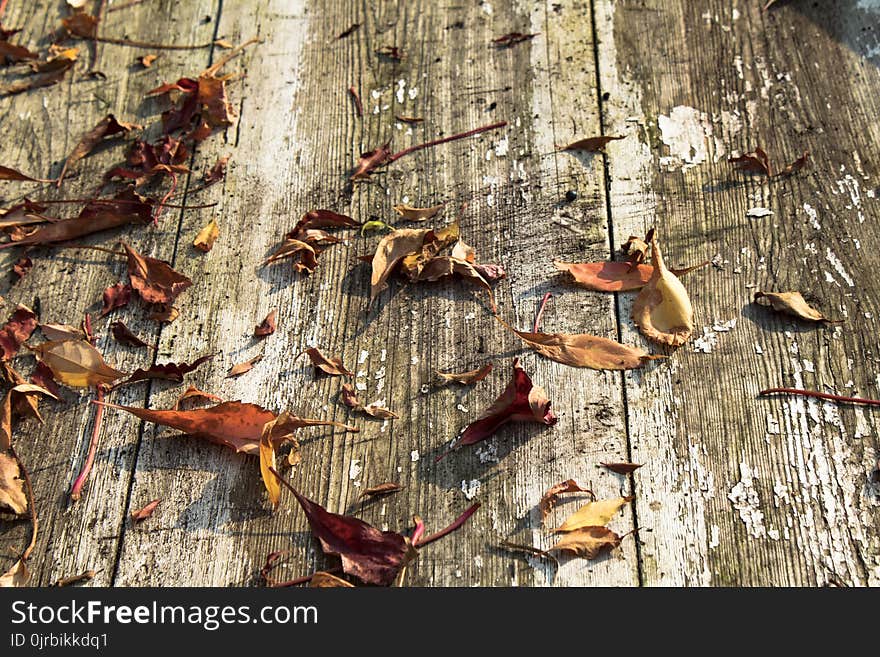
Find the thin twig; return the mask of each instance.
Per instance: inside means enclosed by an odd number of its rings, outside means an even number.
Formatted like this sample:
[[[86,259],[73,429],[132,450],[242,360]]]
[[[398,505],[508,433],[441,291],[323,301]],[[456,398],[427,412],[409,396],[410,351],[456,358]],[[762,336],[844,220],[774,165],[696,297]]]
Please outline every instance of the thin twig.
[[[880,406],[880,400],[876,399],[851,397],[809,390],[789,388],[773,388],[760,391],[757,396],[765,396],[775,394],[787,394],[818,398],[823,399],[840,402],[867,405],[876,405]]]
[[[35,498],[31,480],[28,471],[12,446],[10,444],[9,451],[18,464],[19,471],[23,477],[27,494],[32,528],[31,539],[27,547],[22,554],[20,559],[25,562],[35,547],[37,538],[38,526],[38,518],[35,505]],[[1,11],[3,6],[0,6]]]
[[[95,460],[105,406],[99,403],[95,414],[93,430],[89,446],[89,451],[86,460],[80,473],[77,477],[70,492],[70,498],[74,501],[80,500],[82,489],[89,475]],[[103,401],[103,389],[99,384],[96,394],[96,401],[100,402]]]
[[[448,142],[465,138],[478,134],[500,128],[507,125],[507,120],[494,123],[450,136],[411,146],[390,156],[385,163],[389,164],[399,159],[404,156],[414,152]]]
[[[413,547],[422,547],[438,540],[455,531],[467,522],[471,515],[477,511],[482,504],[476,503],[470,507],[446,528],[436,533],[423,538],[419,538],[418,543],[414,542]]]
[[[215,44],[213,42],[202,44],[189,45],[175,44],[164,44],[109,37],[101,37],[95,36],[93,37],[79,37],[86,40],[123,46],[161,50],[194,50],[211,47]]]
[[[76,198],[74,199],[42,200],[32,202],[36,205],[61,204],[84,203],[90,204],[94,203],[114,205],[119,204],[141,205],[142,201],[123,199]],[[163,207],[175,209],[203,209],[216,206],[219,202],[212,202],[212,203],[192,205],[183,205],[163,204]]]
[[[544,296],[540,304],[536,314],[535,319],[533,326],[532,333],[538,333],[540,325],[544,312],[547,303],[552,296],[552,292],[547,292]]]

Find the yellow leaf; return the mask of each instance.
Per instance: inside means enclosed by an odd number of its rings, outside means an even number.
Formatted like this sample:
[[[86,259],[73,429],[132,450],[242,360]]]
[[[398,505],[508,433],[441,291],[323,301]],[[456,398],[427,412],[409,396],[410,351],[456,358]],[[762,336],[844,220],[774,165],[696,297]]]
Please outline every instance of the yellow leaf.
[[[551,551],[567,552],[576,556],[582,556],[588,559],[595,559],[605,550],[613,549],[620,544],[621,537],[613,531],[601,526],[587,526],[573,531],[560,539],[558,543],[552,547]]]
[[[602,526],[608,523],[624,505],[632,501],[633,497],[622,497],[597,501],[588,503],[568,518],[561,526],[553,531],[557,532],[568,532],[590,526]]]
[[[310,581],[310,588],[331,588],[335,587],[344,588],[353,588],[354,585],[336,576],[326,572],[320,571],[314,574]]]
[[[24,480],[17,459],[7,453],[0,452],[0,509],[10,510],[17,515],[22,515],[27,511],[28,503],[24,488]]]
[[[111,383],[126,374],[107,365],[100,353],[86,341],[80,340],[48,341],[33,348],[43,363],[49,367],[55,379],[62,384],[74,387],[85,387]]]
[[[215,242],[219,236],[219,227],[215,219],[212,219],[198,234],[193,242],[193,246],[200,251],[207,252],[211,250]]]
[[[656,239],[652,237],[653,262],[654,268],[650,279],[638,295],[633,305],[632,318],[646,338],[658,343],[679,346],[685,343],[690,337],[693,331],[693,309],[687,292],[678,278],[666,268]]]

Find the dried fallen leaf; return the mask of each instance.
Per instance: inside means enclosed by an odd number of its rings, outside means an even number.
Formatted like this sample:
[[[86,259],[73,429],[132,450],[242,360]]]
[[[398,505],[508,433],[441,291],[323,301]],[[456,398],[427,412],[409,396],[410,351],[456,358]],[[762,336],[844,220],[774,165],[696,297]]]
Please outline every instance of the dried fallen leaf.
[[[7,452],[0,451],[0,510],[10,511],[16,515],[24,515],[28,507],[28,499],[25,491],[24,478],[20,470],[18,459]]]
[[[160,55],[154,54],[149,54],[140,56],[136,59],[140,65],[145,68],[151,68],[152,65],[159,56]]]
[[[264,265],[287,258],[292,258],[294,262],[294,268],[299,272],[308,274],[312,273],[317,265],[317,258],[325,248],[342,240],[326,232],[323,228],[356,227],[362,225],[350,217],[324,209],[307,211],[297,223],[293,229],[286,234],[284,240],[263,263]]]
[[[148,315],[149,319],[156,321],[167,323],[173,322],[180,314],[178,309],[168,304],[154,304]]]
[[[233,378],[241,375],[253,369],[254,365],[262,359],[262,354],[258,354],[258,355],[246,361],[233,365],[227,374],[225,378]]]
[[[336,376],[353,376],[353,372],[347,370],[344,366],[341,357],[327,357],[318,349],[313,347],[307,349],[303,352],[309,356],[312,366],[320,370],[329,375]]]
[[[188,399],[203,401],[210,401],[221,402],[222,400],[219,396],[200,390],[193,386],[189,386],[186,391],[179,396],[175,402],[172,410],[179,410],[181,403]]]
[[[810,152],[805,150],[804,154],[786,166],[775,175],[780,176],[786,176],[795,174],[809,164],[810,160]]]
[[[254,333],[254,337],[265,337],[274,333],[276,329],[276,317],[277,311],[273,308],[262,322],[255,327]]]
[[[511,47],[516,44],[530,40],[537,36],[539,34],[527,34],[516,32],[512,32],[499,37],[492,39],[492,43],[498,47]]]
[[[226,174],[226,169],[230,156],[226,155],[219,158],[216,163],[212,166],[210,170],[205,173],[203,180],[204,186],[207,187],[223,180]]]
[[[649,281],[653,273],[654,268],[649,265],[615,261],[584,263],[570,263],[553,261],[558,270],[569,273],[575,283],[587,289],[596,291],[609,292],[630,291],[640,289]],[[681,269],[671,269],[673,274],[680,276],[708,265],[709,261]]]
[[[808,304],[799,291],[794,291],[777,293],[771,292],[755,291],[753,299],[757,304],[759,299],[766,299],[774,310],[778,312],[782,312],[806,321],[834,323],[841,320],[831,320],[826,317],[820,312]]]
[[[401,491],[404,487],[398,483],[389,482],[370,487],[369,487],[362,492],[361,497],[367,496],[372,497],[380,497]]]
[[[538,506],[541,513],[542,522],[555,506],[560,494],[575,492],[585,492],[595,499],[593,492],[588,489],[580,487],[573,478],[565,481],[558,483],[551,487],[545,492],[540,501]]]
[[[127,379],[122,383],[127,384],[143,380],[155,379],[172,381],[177,383],[181,383],[185,375],[195,370],[202,364],[213,358],[213,353],[199,358],[188,364],[180,363],[153,364],[147,369],[139,368]]]
[[[683,345],[690,337],[693,331],[693,309],[687,291],[676,276],[666,268],[656,237],[652,237],[652,257],[654,268],[651,278],[636,298],[632,310],[632,318],[645,337],[655,342],[675,346]]]
[[[50,369],[43,362],[38,362],[36,367],[30,377],[30,382],[48,391],[53,397],[58,398],[61,394]]]
[[[309,584],[309,588],[354,588],[354,585],[336,576],[326,572],[319,571],[312,575]]]
[[[343,384],[341,392],[341,400],[345,406],[379,419],[395,419],[399,417],[397,414],[375,403],[364,405],[360,402],[354,387],[349,384]]]
[[[13,587],[25,587],[30,579],[30,574],[23,559],[19,559],[7,572],[0,576],[0,588]]]
[[[604,551],[613,549],[620,545],[621,537],[608,528],[600,526],[587,526],[571,532],[562,537],[560,541],[549,550],[564,552],[594,560]]]
[[[32,182],[41,182],[43,183],[54,182],[54,180],[50,180],[34,178],[14,169],[4,166],[0,166],[0,180],[9,181]]]
[[[617,498],[589,502],[572,515],[568,517],[562,525],[554,530],[554,532],[569,532],[586,527],[606,525],[617,513],[621,508],[633,500],[633,497],[621,497]]]
[[[361,154],[357,164],[350,175],[350,180],[359,180],[368,178],[374,169],[387,163],[391,158],[390,141],[371,151]]]
[[[154,499],[148,503],[143,507],[132,512],[130,517],[131,517],[132,522],[136,523],[148,519],[153,513],[160,503],[161,499]]]
[[[627,475],[631,473],[642,466],[644,464],[638,464],[625,462],[609,463],[602,462],[601,465],[611,471],[623,475]]]
[[[108,385],[126,374],[106,364],[99,351],[85,340],[65,340],[63,341],[49,341],[32,348],[37,354],[40,360],[51,370],[53,378],[60,383],[73,387],[85,387],[103,384]]]
[[[515,359],[513,365],[513,377],[502,395],[475,421],[469,424],[462,432],[459,439],[451,449],[457,449],[463,446],[477,443],[490,437],[502,426],[510,421],[523,422],[532,422],[551,426],[556,423],[557,419],[550,409],[551,403],[542,387],[533,385],[530,378]]]
[[[453,382],[465,385],[472,385],[486,378],[493,369],[493,364],[490,362],[480,368],[462,373],[446,373],[435,370],[436,374],[442,378],[446,382]]]
[[[430,207],[422,208],[415,207],[401,203],[393,206],[393,209],[404,219],[408,221],[424,221],[432,218],[444,209],[445,205],[442,204]]]
[[[45,61],[30,61],[29,65],[33,73],[25,78],[17,80],[0,87],[0,95],[13,95],[37,88],[49,86],[60,82],[69,70],[75,65],[79,52],[77,48],[64,48],[53,44],[50,48],[50,53]]]
[[[114,178],[134,181],[135,186],[140,186],[147,182],[156,175],[174,177],[178,174],[188,173],[189,169],[185,164],[190,158],[189,148],[181,141],[166,134],[151,144],[141,140],[134,140],[127,156],[127,166],[114,168],[105,173],[104,178],[109,181]]]
[[[132,286],[146,303],[171,304],[177,296],[192,285],[192,281],[187,277],[172,269],[169,263],[150,257],[141,255],[124,242],[122,244],[128,258],[128,271]]]
[[[0,65],[30,60],[38,59],[39,55],[20,45],[10,43],[5,35],[0,34],[0,61]]]
[[[15,280],[20,280],[26,276],[31,270],[33,266],[32,260],[28,256],[23,256],[14,263],[12,269],[13,274],[18,278]]]
[[[374,302],[379,293],[387,287],[387,279],[402,260],[407,256],[418,253],[421,249],[425,238],[429,231],[428,229],[400,229],[392,232],[381,239],[372,260],[371,291],[370,304]]]
[[[209,252],[212,248],[220,233],[218,224],[215,219],[212,219],[197,235],[193,242],[193,246],[197,249],[203,252]]]
[[[99,317],[104,317],[112,311],[125,306],[130,302],[132,290],[131,285],[120,282],[106,288],[102,295],[102,300],[103,306]]]
[[[738,170],[751,173],[762,173],[768,176],[772,176],[772,171],[770,161],[766,152],[762,148],[758,147],[753,151],[736,157],[731,157],[728,161],[735,166]]]
[[[576,151],[599,152],[611,141],[624,139],[626,135],[614,136],[605,135],[582,139],[571,143],[565,146],[557,146],[558,149],[566,151]]]
[[[116,321],[110,324],[111,332],[115,340],[121,344],[136,347],[148,347],[149,345],[137,336],[121,321]]]
[[[57,396],[42,386],[26,383],[20,375],[3,362],[4,370],[4,375],[8,382],[14,385],[7,391],[0,405],[0,452],[9,452],[12,448],[12,440],[13,422],[16,416],[30,416],[42,422],[37,407],[37,394],[44,394],[57,400]]]
[[[600,370],[624,370],[641,368],[647,361],[666,358],[661,355],[652,355],[637,347],[624,345],[609,339],[588,334],[569,334],[525,332],[514,329],[498,318],[501,323],[517,335],[533,349],[539,353],[557,362],[574,367],[584,367]]]
[[[0,330],[0,359],[9,360],[17,354],[22,344],[28,340],[39,323],[34,312],[25,306],[19,305]]]
[[[69,325],[59,324],[52,324],[40,323],[40,329],[46,339],[51,341],[74,340],[80,340],[85,338],[84,332],[80,329]]]
[[[60,186],[70,166],[87,156],[101,141],[107,137],[117,135],[127,135],[131,130],[142,129],[140,125],[118,121],[113,114],[108,114],[93,128],[82,136],[77,144],[67,158],[58,179],[58,185]]]

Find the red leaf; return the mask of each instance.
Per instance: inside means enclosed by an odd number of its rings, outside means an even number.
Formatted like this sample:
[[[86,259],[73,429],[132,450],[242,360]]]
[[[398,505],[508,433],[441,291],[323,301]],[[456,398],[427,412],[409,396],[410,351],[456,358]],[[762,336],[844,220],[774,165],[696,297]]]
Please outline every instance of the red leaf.
[[[276,329],[276,310],[273,309],[260,324],[255,327],[254,334],[255,337],[265,337],[274,333]]]
[[[305,352],[309,357],[312,365],[329,375],[334,376],[353,376],[353,372],[346,370],[340,357],[327,357],[318,349],[313,347],[305,350]]]
[[[115,321],[110,326],[112,335],[117,342],[125,345],[139,347],[148,347],[148,344],[132,333],[124,323],[120,321]]]
[[[123,241],[122,245],[128,257],[128,270],[132,286],[145,302],[152,303],[169,304],[173,302],[177,296],[192,285],[192,280],[172,269],[169,263],[150,257],[141,255]]]
[[[538,35],[537,33],[533,34],[527,34],[516,32],[511,32],[500,37],[492,39],[492,43],[499,47],[510,47],[516,44],[532,39]]]
[[[351,174],[350,179],[355,180],[367,178],[374,169],[388,162],[391,156],[390,141],[381,146],[361,155],[357,164]]]
[[[644,464],[638,464],[625,462],[611,463],[603,463],[601,465],[611,471],[623,475],[627,475],[631,473],[642,466]]]
[[[105,316],[115,309],[126,306],[130,302],[132,290],[131,285],[120,282],[116,284],[108,287],[104,291],[102,296],[103,306],[100,314],[101,318]]]
[[[50,391],[56,397],[60,397],[61,393],[56,383],[51,369],[44,362],[38,362],[36,367],[30,377],[31,382]]]
[[[518,364],[518,359],[514,359],[513,378],[503,393],[480,418],[466,427],[453,449],[477,443],[490,437],[502,426],[510,421],[523,422],[533,422],[551,426],[558,420],[550,409],[551,403],[543,389],[533,385],[531,379]]]
[[[132,130],[141,128],[142,126],[118,121],[113,114],[108,114],[91,130],[83,135],[66,160],[58,180],[59,187],[67,171],[72,164],[85,157],[106,137],[121,134],[126,134]]]
[[[145,520],[151,516],[160,503],[160,499],[154,499],[143,507],[131,513],[131,518],[133,522],[139,522]]]
[[[126,384],[142,380],[153,379],[169,380],[174,382],[181,383],[185,374],[192,372],[205,362],[213,358],[213,353],[199,358],[189,364],[179,363],[155,364],[146,369],[138,369],[127,379],[123,382]]]
[[[9,360],[15,356],[23,343],[27,341],[38,325],[38,321],[34,312],[27,307],[19,305],[12,314],[7,322],[0,330],[0,359]]]
[[[23,256],[16,261],[13,265],[12,271],[17,276],[19,281],[29,273],[33,266],[32,260],[28,256]]]

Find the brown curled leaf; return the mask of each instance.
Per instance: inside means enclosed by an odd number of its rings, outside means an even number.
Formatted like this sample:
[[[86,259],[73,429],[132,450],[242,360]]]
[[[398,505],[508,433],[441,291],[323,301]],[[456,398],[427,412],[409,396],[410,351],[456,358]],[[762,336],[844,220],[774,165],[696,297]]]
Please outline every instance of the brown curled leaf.
[[[110,325],[111,333],[116,341],[127,346],[140,347],[149,347],[149,345],[132,332],[122,321],[115,321]]]
[[[362,412],[378,419],[397,419],[399,416],[388,409],[374,403],[367,405],[363,405],[360,401],[354,388],[351,384],[343,384],[340,398],[344,405],[356,411]]]
[[[406,257],[420,252],[429,229],[400,229],[392,232],[382,238],[377,246],[372,262],[371,289],[370,304],[374,302],[376,298],[387,286],[387,280],[400,262]]]
[[[330,357],[326,356],[317,348],[312,347],[307,349],[303,352],[309,356],[312,366],[331,376],[353,376],[353,372],[347,370],[344,366],[341,357]]]
[[[392,482],[388,482],[369,487],[362,492],[361,497],[369,496],[370,497],[379,497],[389,495],[400,491],[404,488],[401,484]]]
[[[218,402],[222,402],[222,399],[218,396],[201,390],[193,386],[189,386],[186,391],[179,396],[175,402],[172,410],[180,410],[181,403],[186,400],[211,401]]]
[[[580,492],[585,492],[595,499],[594,493],[590,490],[579,486],[573,478],[565,481],[558,483],[548,489],[544,494],[539,502],[539,509],[541,513],[542,521],[545,520],[556,504],[560,495],[565,493]]]
[[[56,324],[40,323],[40,329],[46,339],[52,341],[73,340],[84,339],[85,335],[82,329],[63,324]]]
[[[227,374],[225,378],[233,378],[241,375],[253,369],[254,365],[264,358],[262,354],[258,354],[258,355],[246,361],[233,365]]]
[[[596,558],[604,552],[619,547],[622,538],[613,531],[604,526],[588,526],[572,531],[561,538],[550,550],[567,553],[577,556],[584,557],[591,560]]]
[[[676,276],[666,268],[656,237],[652,237],[652,257],[654,268],[651,278],[636,297],[632,311],[632,318],[644,336],[655,342],[676,347],[686,343],[693,331],[693,309],[687,291]]]
[[[26,276],[31,270],[33,266],[32,260],[27,256],[23,256],[14,263],[12,269],[12,273],[18,278],[15,280],[20,280]]]
[[[59,187],[69,168],[78,161],[88,156],[99,143],[107,137],[118,135],[125,135],[133,130],[142,129],[140,125],[118,121],[113,114],[108,114],[103,118],[89,131],[83,135],[78,143],[67,157],[58,180]]]
[[[140,254],[130,247],[126,242],[121,243],[128,258],[128,271],[132,286],[146,303],[168,304],[172,303],[176,297],[192,285],[192,281],[187,277],[174,270],[167,262]]]
[[[211,219],[211,221],[200,230],[193,242],[194,248],[206,253],[210,251],[213,247],[220,234],[219,227],[215,219]]]
[[[38,182],[45,183],[54,182],[54,180],[41,179],[32,177],[12,168],[4,166],[0,166],[0,180],[7,181],[32,182]]]
[[[376,168],[389,162],[391,156],[390,141],[371,151],[362,154],[350,175],[350,180],[359,180],[367,178]]]
[[[102,295],[102,309],[99,317],[104,317],[112,311],[125,306],[130,302],[132,291],[132,285],[120,282],[106,288]]]
[[[0,358],[5,361],[12,359],[18,352],[22,344],[28,340],[38,325],[38,321],[34,311],[20,304],[0,329]]]
[[[799,291],[795,291],[775,293],[771,292],[755,291],[753,299],[756,304],[759,299],[765,299],[775,311],[784,313],[806,321],[819,322],[835,323],[843,320],[831,320],[826,317],[820,312],[808,304]]]
[[[309,581],[309,588],[354,588],[353,584],[330,573],[319,571],[314,574]]]
[[[25,490],[24,477],[20,469],[18,460],[10,452],[0,451],[0,509],[20,516],[26,514],[28,507],[28,497]]]
[[[184,363],[176,363],[154,364],[145,369],[141,368],[135,371],[124,383],[127,384],[145,380],[166,380],[178,383],[182,382],[185,375],[194,371],[202,364],[213,358],[213,354],[209,354],[201,357],[188,364]]]
[[[569,151],[576,151],[599,152],[611,141],[624,139],[625,135],[616,136],[602,135],[578,140],[567,145],[563,146],[557,146],[558,150]]]
[[[161,499],[154,499],[148,503],[143,507],[133,511],[130,515],[132,522],[137,523],[145,520],[152,516],[153,513],[160,503]]]
[[[276,318],[277,312],[274,308],[254,329],[254,337],[266,337],[274,333],[276,329]]]
[[[206,172],[203,179],[203,183],[205,187],[210,186],[219,182],[225,178],[227,165],[230,158],[230,155],[219,157],[216,163],[212,166],[210,170]]]
[[[442,378],[444,382],[452,382],[464,385],[473,385],[486,378],[493,369],[493,364],[490,362],[480,368],[462,373],[446,373],[436,370],[435,373]]]
[[[645,365],[648,361],[665,358],[661,355],[652,355],[637,347],[631,347],[603,337],[585,334],[536,333],[519,331],[509,326],[499,317],[499,321],[523,340],[531,348],[554,361],[574,367],[584,367],[600,370],[621,370],[636,369]]]
[[[445,208],[445,204],[440,204],[435,206],[422,208],[412,206],[402,203],[392,206],[392,209],[405,220],[410,221],[424,221],[433,218]]]
[[[643,466],[643,464],[638,464],[626,462],[607,463],[603,462],[599,464],[613,472],[623,475],[627,475],[633,472],[637,469]]]
[[[178,309],[168,304],[153,304],[148,316],[149,319],[165,323],[173,322],[180,314]]]

